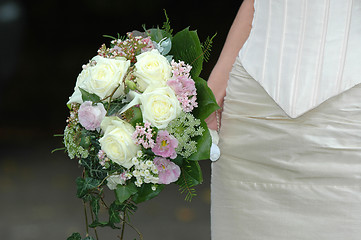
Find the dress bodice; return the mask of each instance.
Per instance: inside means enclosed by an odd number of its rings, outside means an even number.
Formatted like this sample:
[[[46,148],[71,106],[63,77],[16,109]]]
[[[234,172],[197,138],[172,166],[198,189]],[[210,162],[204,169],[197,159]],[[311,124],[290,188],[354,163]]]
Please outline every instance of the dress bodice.
[[[347,90],[361,82],[361,0],[255,0],[255,10],[251,33],[239,54],[242,64],[251,76],[258,81],[279,106],[291,117],[295,118],[316,107],[327,99]]]

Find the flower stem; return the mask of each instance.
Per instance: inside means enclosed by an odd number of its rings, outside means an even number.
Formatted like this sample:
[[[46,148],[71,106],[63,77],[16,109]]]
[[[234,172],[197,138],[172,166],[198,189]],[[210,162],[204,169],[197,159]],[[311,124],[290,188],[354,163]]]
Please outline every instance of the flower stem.
[[[94,227],[95,237],[96,235],[96,240],[100,240],[99,239],[96,227]],[[91,213],[91,217],[93,222],[94,222],[94,214],[92,210],[90,209]],[[88,207],[90,208],[90,206]]]
[[[83,201],[83,205],[85,217],[86,230],[86,234],[88,237],[89,233],[88,222],[88,218],[87,214],[86,205],[85,201]]]
[[[119,239],[123,240],[124,232],[125,228],[125,224],[126,220],[125,221],[126,217],[126,210],[124,210],[123,215],[123,220],[122,227],[121,238]]]

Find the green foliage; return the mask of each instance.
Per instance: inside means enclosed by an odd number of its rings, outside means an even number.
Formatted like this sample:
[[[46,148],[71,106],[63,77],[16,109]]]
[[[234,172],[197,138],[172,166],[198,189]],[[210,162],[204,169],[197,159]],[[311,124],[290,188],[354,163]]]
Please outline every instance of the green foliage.
[[[172,48],[169,54],[173,55],[175,61],[183,61],[191,65],[192,69],[190,73],[193,78],[199,76],[202,70],[203,58],[203,54],[201,44],[196,31],[191,31],[187,28],[175,34],[172,40]]]
[[[194,188],[194,186],[195,186],[203,182],[203,178],[201,169],[198,162],[196,161],[187,161],[187,163],[185,166],[181,167],[181,173],[180,177],[176,183],[177,184],[179,185],[179,189],[182,194],[185,193],[186,195],[185,200],[187,201],[191,201],[194,196],[196,196],[196,192]]]
[[[93,178],[87,177],[83,178],[79,177],[76,179],[77,189],[77,197],[85,200],[88,201],[91,199],[90,194],[95,190],[93,189],[97,189],[101,182],[98,180]]]
[[[155,197],[164,189],[165,185],[161,184],[156,186],[156,190],[154,192],[152,189],[153,184],[143,184],[138,190],[136,194],[132,197],[132,200],[137,204],[142,202],[147,201]]]
[[[197,97],[198,107],[193,110],[193,115],[197,118],[202,119],[200,120],[205,120],[211,113],[220,108],[217,103],[213,93],[211,89],[208,87],[207,82],[203,79],[199,77],[192,78],[194,79],[197,90]]]
[[[83,102],[88,101],[90,101],[94,103],[100,102],[100,97],[95,94],[87,92],[87,91],[79,87],[79,89],[82,95],[82,98]]]
[[[87,237],[82,240],[94,240],[94,238],[90,236],[87,236]]]
[[[114,202],[110,205],[108,212],[109,214],[109,226],[111,226],[114,230],[114,228],[118,228],[115,224],[122,222],[119,214],[120,209],[119,205]]]
[[[164,10],[164,12],[166,20],[163,24],[163,25],[162,29],[170,35],[172,35],[173,31],[172,27],[171,29],[170,21],[166,12],[166,10]]]
[[[140,107],[134,106],[133,106],[123,113],[121,117],[126,121],[130,123],[133,127],[135,127],[137,123],[143,122],[143,118],[142,113]]]
[[[122,98],[118,98],[120,99],[115,99],[113,100],[109,103],[105,103],[104,106],[106,110],[107,108],[107,116],[112,116],[117,114],[121,111],[120,110],[127,104],[122,102]]]
[[[207,36],[207,38],[204,43],[201,44],[202,49],[204,58],[205,63],[206,62],[208,62],[210,55],[211,50],[213,42],[213,40],[217,34],[216,32],[212,37]]]
[[[82,159],[80,160],[80,164],[83,166],[86,171],[88,176],[92,178],[99,179],[104,179],[107,175],[107,169],[104,169],[99,163],[95,155],[91,155],[93,156],[90,156],[86,159]]]
[[[81,240],[82,239],[80,234],[78,233],[74,233],[69,237],[68,236],[67,240]]]
[[[116,196],[117,204],[121,204],[137,192],[137,188],[135,184],[132,182],[130,182],[126,185],[118,185],[115,191]]]
[[[197,151],[189,157],[188,156],[187,160],[192,160],[196,161],[201,160],[205,160],[210,158],[210,150],[212,142],[211,136],[209,130],[205,121],[201,120],[201,127],[203,127],[204,131],[202,135],[197,137],[196,137],[195,141],[197,142]]]
[[[85,237],[87,238],[82,239],[81,235],[78,233],[74,233],[69,237],[68,236],[67,240],[94,240],[94,238],[90,236]]]
[[[172,35],[166,31],[162,29],[158,28],[150,28],[152,29],[147,29],[146,32],[151,38],[151,40],[156,42],[159,43],[162,39],[167,38],[172,38]]]

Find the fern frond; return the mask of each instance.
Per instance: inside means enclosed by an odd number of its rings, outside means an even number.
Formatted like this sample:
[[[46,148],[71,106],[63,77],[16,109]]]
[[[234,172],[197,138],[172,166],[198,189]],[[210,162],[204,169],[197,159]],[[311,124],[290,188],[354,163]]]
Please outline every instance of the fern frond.
[[[208,36],[204,43],[201,44],[202,49],[204,58],[204,61],[207,62],[209,61],[210,54],[213,42],[214,37],[218,34],[216,32],[211,38]]]
[[[186,177],[184,171],[182,171],[178,183],[180,187],[179,186],[179,190],[181,194],[185,193],[186,194],[185,201],[186,201],[190,202],[194,196],[195,197],[197,195],[196,192],[197,191],[193,188],[194,184],[190,179]]]
[[[162,29],[166,32],[170,34],[172,34],[173,30],[174,29],[171,29],[169,17],[168,16],[165,9],[164,8],[164,12],[166,20],[163,24]]]

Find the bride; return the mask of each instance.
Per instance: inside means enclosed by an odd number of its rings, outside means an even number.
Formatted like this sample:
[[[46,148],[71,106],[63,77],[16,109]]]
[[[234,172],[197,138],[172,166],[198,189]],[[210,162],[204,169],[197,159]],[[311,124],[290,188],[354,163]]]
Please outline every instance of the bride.
[[[221,158],[212,164],[212,189],[211,224],[213,240],[235,239],[254,240],[359,240],[361,235],[361,84],[361,0],[244,0],[233,23],[220,56],[209,78],[208,83],[222,109],[213,114],[207,121],[209,128],[219,129]]]

